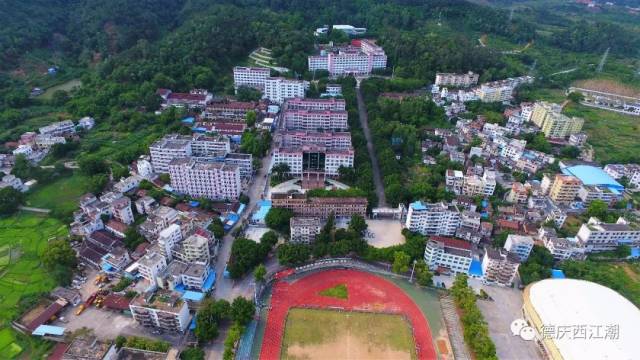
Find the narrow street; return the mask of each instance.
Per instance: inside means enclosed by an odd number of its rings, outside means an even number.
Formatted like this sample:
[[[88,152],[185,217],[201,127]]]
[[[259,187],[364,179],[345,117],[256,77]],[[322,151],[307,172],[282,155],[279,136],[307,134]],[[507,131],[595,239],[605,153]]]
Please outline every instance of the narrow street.
[[[373,177],[377,198],[378,196],[378,207],[388,207],[386,200],[382,178],[377,157],[375,151],[371,134],[368,123],[368,116],[366,106],[364,102],[358,82],[356,89],[359,117],[360,123],[367,141],[367,148],[372,164]]]

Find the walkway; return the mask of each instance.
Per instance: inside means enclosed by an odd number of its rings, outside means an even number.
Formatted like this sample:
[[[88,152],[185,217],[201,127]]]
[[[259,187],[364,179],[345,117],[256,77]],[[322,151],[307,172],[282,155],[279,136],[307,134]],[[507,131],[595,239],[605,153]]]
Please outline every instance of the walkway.
[[[361,126],[367,142],[367,150],[368,150],[372,165],[373,178],[375,187],[376,194],[378,199],[378,207],[388,207],[386,200],[382,178],[377,157],[375,151],[371,134],[368,123],[368,116],[366,107],[359,85],[356,89],[359,118]]]
[[[461,326],[461,322],[457,312],[457,309],[453,299],[448,295],[443,295],[441,298],[441,304],[443,315],[453,352],[455,360],[470,360],[471,358],[466,346],[463,336],[463,330]]]
[[[51,210],[50,209],[31,207],[19,206],[18,209],[23,211],[27,211],[39,213],[47,214],[51,212]]]

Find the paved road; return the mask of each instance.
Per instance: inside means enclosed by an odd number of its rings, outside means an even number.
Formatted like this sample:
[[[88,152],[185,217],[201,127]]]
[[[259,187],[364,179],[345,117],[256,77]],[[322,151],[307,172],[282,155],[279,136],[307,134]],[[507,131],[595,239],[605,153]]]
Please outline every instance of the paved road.
[[[358,108],[360,123],[367,141],[367,149],[371,159],[374,183],[377,197],[378,197],[378,207],[388,207],[386,200],[382,178],[377,158],[373,144],[372,138],[368,123],[368,116],[366,106],[364,102],[360,88],[357,85],[356,89]]]
[[[266,176],[269,170],[271,155],[271,150],[269,154],[262,159],[262,165],[249,186],[247,193],[250,199],[249,203],[238,222],[224,237],[218,253],[218,257],[216,265],[216,270],[217,278],[214,293],[215,298],[221,298],[231,300],[240,295],[251,298],[253,295],[254,284],[252,276],[247,276],[240,280],[234,280],[228,279],[223,276],[225,266],[229,259],[232,244],[235,238],[230,234],[236,229],[242,226],[247,220],[250,214],[254,211],[257,202],[261,200],[262,196],[266,193],[268,176]]]
[[[51,212],[51,210],[49,209],[32,207],[20,206],[19,205],[18,209],[23,211],[27,211],[40,213],[47,214]]]

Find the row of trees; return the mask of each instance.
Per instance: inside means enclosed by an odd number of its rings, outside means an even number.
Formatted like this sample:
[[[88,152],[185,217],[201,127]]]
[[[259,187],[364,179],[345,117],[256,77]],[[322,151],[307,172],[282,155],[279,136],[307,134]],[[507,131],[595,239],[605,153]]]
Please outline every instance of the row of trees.
[[[272,231],[269,231],[262,236],[259,243],[249,239],[243,238],[237,238],[233,243],[231,250],[231,254],[227,268],[232,278],[236,279],[241,277],[259,265],[266,257],[273,247],[278,241],[278,237],[276,233]]]
[[[223,299],[214,300],[210,298],[206,299],[201,305],[196,315],[196,325],[195,334],[200,344],[204,344],[218,337],[219,333],[219,327],[224,324],[229,322],[242,327],[246,326],[253,318],[255,313],[255,306],[253,302],[242,297],[236,297],[231,304]]]

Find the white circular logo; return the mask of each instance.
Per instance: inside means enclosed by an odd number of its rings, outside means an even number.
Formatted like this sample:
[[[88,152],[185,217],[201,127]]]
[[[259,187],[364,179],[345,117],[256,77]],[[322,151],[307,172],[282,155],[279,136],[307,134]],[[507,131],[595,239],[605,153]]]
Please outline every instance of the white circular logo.
[[[520,336],[523,340],[530,341],[535,338],[535,330],[527,324],[527,322],[523,319],[516,319],[511,323],[510,328],[513,336]]]

